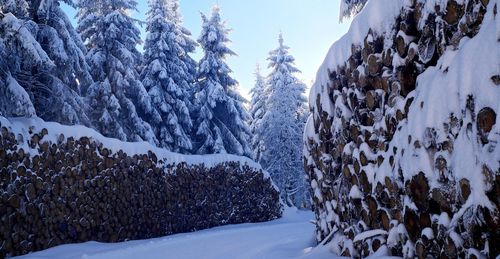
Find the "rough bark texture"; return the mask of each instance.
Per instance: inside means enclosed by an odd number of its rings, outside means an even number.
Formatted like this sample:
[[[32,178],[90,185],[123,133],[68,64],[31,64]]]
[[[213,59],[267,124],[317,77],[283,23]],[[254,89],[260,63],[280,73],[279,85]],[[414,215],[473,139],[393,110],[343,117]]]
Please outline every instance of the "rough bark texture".
[[[63,244],[88,241],[117,242],[126,240],[152,238],[182,232],[188,232],[228,224],[268,221],[282,216],[279,194],[274,188],[269,178],[264,177],[263,172],[237,162],[221,164],[210,168],[199,165],[164,165],[163,161],[157,161],[155,153],[129,156],[121,150],[115,153],[86,137],[77,140],[60,135],[58,143],[44,142],[43,137],[48,134],[46,129],[31,135],[29,140],[14,134],[2,126],[0,134],[0,258],[19,255]],[[18,147],[21,142],[27,143],[39,154],[32,156]]]
[[[389,43],[386,38],[370,32],[362,46],[352,46],[352,56],[344,65],[330,71],[330,83],[321,87],[328,87],[328,98],[319,95],[310,97],[317,102],[311,125],[315,135],[306,139],[306,153],[305,168],[313,190],[313,201],[317,222],[317,242],[333,242],[337,252],[343,256],[364,257],[370,255],[383,245],[387,246],[392,255],[425,258],[485,257],[494,258],[500,254],[500,222],[498,218],[500,190],[500,169],[483,166],[483,172],[473,172],[483,174],[487,187],[485,192],[496,208],[492,210],[479,206],[460,212],[472,191],[468,179],[454,179],[447,157],[454,152],[453,144],[458,135],[453,132],[462,122],[450,113],[450,121],[444,122],[450,133],[447,139],[433,139],[433,129],[426,129],[427,141],[420,140],[418,136],[408,136],[409,150],[425,149],[434,163],[430,172],[403,172],[394,159],[406,150],[389,149],[389,145],[402,122],[406,121],[410,105],[422,106],[427,104],[414,102],[409,94],[415,89],[417,76],[430,66],[434,66],[447,47],[456,47],[461,37],[474,37],[479,30],[489,1],[471,0],[462,5],[450,0],[445,12],[436,12],[435,17],[428,19],[423,30],[417,28],[422,6],[416,2],[395,21],[395,36]],[[483,146],[488,144],[488,135],[496,121],[498,107],[484,107],[474,118]],[[345,106],[352,114],[349,119],[335,118],[321,108],[325,100]],[[380,165],[388,162],[395,173],[380,172]],[[433,174],[440,175],[438,182],[431,185],[426,176]],[[396,68],[392,62],[396,54],[405,62]],[[451,230],[443,218],[457,220]],[[377,179],[378,173],[386,173],[391,176],[384,179]],[[382,132],[378,130],[381,123],[386,125],[386,130]],[[411,173],[414,177],[405,180],[404,173]],[[490,152],[499,152],[498,146],[494,145]],[[474,115],[473,106],[466,103]],[[334,125],[334,120],[339,121],[341,125]],[[436,26],[438,20],[444,27]],[[359,73],[360,67],[366,73]]]

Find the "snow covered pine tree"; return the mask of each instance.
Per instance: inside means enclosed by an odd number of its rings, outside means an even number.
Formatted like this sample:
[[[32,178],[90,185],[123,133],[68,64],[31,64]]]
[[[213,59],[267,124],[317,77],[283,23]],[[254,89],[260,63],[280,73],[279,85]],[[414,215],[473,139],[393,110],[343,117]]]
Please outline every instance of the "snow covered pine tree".
[[[256,78],[255,85],[251,90],[250,117],[249,123],[251,132],[251,143],[254,154],[254,159],[259,162],[263,148],[262,134],[258,132],[260,127],[261,121],[266,111],[266,103],[268,94],[266,82],[264,78],[261,74],[260,68],[257,64],[255,75]]]
[[[90,103],[90,115],[95,127],[104,135],[130,141],[139,141],[144,140],[154,144],[159,144],[149,123],[145,121],[145,117],[154,122],[161,121],[161,116],[152,104],[151,99],[143,85],[138,79],[137,67],[141,59],[141,55],[135,47],[140,43],[140,32],[136,25],[137,21],[129,16],[128,11],[136,8],[136,1],[130,0],[80,0],[78,4],[79,10],[78,14],[79,24],[77,28],[85,42],[89,51],[87,57],[95,83],[89,87],[87,95]]]
[[[21,69],[21,66],[26,67],[34,66],[34,64],[47,65],[42,67],[48,69],[52,63],[46,54],[36,40],[34,35],[28,30],[28,26],[22,26],[25,24],[32,28],[36,24],[27,21],[28,9],[27,3],[23,0],[16,1],[8,0],[0,0],[0,112],[3,116],[16,117],[22,116],[29,117],[36,116],[35,107],[29,93],[29,89],[23,88],[14,77]],[[21,17],[26,19],[22,21]]]
[[[295,206],[299,207],[305,204],[309,203],[305,181],[305,176],[302,159],[302,142],[304,123],[303,115],[306,100],[304,95],[305,91],[305,85],[293,75],[299,71],[294,65],[294,57],[289,54],[289,47],[285,45],[281,33],[279,39],[279,47],[275,50],[271,51],[268,59],[270,62],[269,67],[273,69],[268,78],[269,95],[266,105],[266,111],[260,124],[260,129],[256,130],[260,134],[264,144],[264,149],[260,161],[263,166],[269,173],[281,192],[281,196],[288,206]]]
[[[85,110],[86,106],[80,95],[82,91],[92,81],[84,55],[85,51],[80,37],[75,31],[66,15],[61,9],[58,0],[44,1],[30,1],[30,5],[25,0],[0,0],[0,7],[2,12],[0,45],[3,50],[0,87],[3,101],[0,108],[6,116],[38,116],[46,120],[55,121],[67,124],[82,124],[89,125],[90,121],[86,115]],[[72,5],[72,1],[67,0],[66,3]]]
[[[161,146],[175,152],[188,153],[193,149],[190,136],[193,125],[190,115],[191,97],[197,63],[188,55],[195,50],[196,43],[189,38],[190,32],[181,26],[181,18],[179,13],[177,0],[150,0],[146,29],[148,33],[144,48],[144,65],[141,75],[141,79],[151,98],[154,106],[160,113],[162,119],[158,121],[152,121],[151,124],[159,141]]]
[[[201,154],[220,153],[226,153],[246,156],[250,158],[252,152],[248,143],[250,131],[247,122],[249,116],[242,104],[245,100],[237,91],[237,86],[238,82],[230,76],[231,70],[225,62],[226,55],[235,55],[235,53],[226,46],[229,41],[227,35],[229,30],[225,28],[225,23],[221,21],[220,10],[218,6],[214,6],[210,20],[202,13],[203,26],[199,42],[204,51],[204,56],[199,63],[198,82],[195,98],[197,131],[194,138],[195,142],[195,153]]]

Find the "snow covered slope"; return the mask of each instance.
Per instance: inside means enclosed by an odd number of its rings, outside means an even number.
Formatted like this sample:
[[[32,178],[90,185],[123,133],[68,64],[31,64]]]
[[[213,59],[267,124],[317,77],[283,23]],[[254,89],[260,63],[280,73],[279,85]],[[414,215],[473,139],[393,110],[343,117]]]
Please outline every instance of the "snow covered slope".
[[[305,149],[308,174],[313,188],[317,222],[317,241],[331,241],[335,253],[352,256],[367,256],[382,247],[388,247],[393,255],[427,257],[497,256],[500,252],[496,244],[500,243],[500,146],[500,113],[500,36],[498,12],[498,1],[454,0],[410,1],[370,0],[355,18],[348,33],[333,45],[319,72],[310,96],[310,103],[313,113],[306,128]]]

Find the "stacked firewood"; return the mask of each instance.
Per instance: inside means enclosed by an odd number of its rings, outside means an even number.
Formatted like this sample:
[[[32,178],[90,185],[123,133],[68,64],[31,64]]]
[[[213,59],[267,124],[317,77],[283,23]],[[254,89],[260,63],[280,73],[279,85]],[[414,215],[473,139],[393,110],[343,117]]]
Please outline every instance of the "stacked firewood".
[[[159,160],[154,153],[130,156],[121,150],[114,152],[88,137],[77,139],[60,135],[56,143],[43,140],[49,133],[46,129],[28,136],[16,135],[3,126],[0,133],[0,258],[25,254],[62,244],[88,241],[115,242],[127,240],[151,238],[176,233],[193,231],[221,225],[248,222],[262,222],[280,217],[281,211],[278,192],[263,172],[237,162],[229,162],[210,167],[202,165],[170,164]],[[30,152],[20,148],[28,144]]]
[[[500,254],[500,168],[485,164],[480,166],[480,172],[472,172],[485,178],[485,196],[494,207],[476,206],[464,206],[472,192],[470,180],[455,177],[456,173],[450,171],[450,154],[461,151],[453,148],[460,128],[464,127],[463,118],[456,114],[449,114],[449,120],[443,122],[447,138],[436,138],[436,129],[430,128],[423,129],[423,136],[406,136],[398,140],[411,148],[405,150],[390,144],[404,123],[408,123],[409,108],[416,106],[423,107],[426,103],[414,103],[415,98],[409,94],[416,89],[418,76],[431,66],[436,66],[438,60],[448,48],[456,48],[464,37],[473,37],[479,32],[489,1],[483,0],[456,1],[450,0],[444,8],[437,6],[435,14],[423,20],[422,15],[423,1],[408,1],[414,4],[404,10],[395,22],[393,38],[388,40],[387,35],[378,35],[370,30],[361,46],[352,45],[351,56],[345,64],[329,71],[331,82],[323,87],[328,89],[328,98],[321,96],[312,96],[316,101],[312,127],[315,134],[306,139],[306,150],[305,167],[311,184],[316,215],[318,242],[330,242],[338,254],[346,256],[365,257],[375,252],[384,245],[392,255],[423,258],[494,257]],[[478,144],[491,152],[500,152],[495,143],[489,143],[493,135],[489,133],[496,123],[498,107],[484,107],[474,110],[474,95],[470,97],[464,105],[473,122],[469,127],[476,127]],[[408,172],[402,169],[404,154],[409,152],[420,153],[421,149],[431,162],[430,171]],[[325,100],[329,100],[334,111],[325,111]],[[498,74],[490,79],[499,87]],[[436,181],[430,182],[429,175],[437,175]]]

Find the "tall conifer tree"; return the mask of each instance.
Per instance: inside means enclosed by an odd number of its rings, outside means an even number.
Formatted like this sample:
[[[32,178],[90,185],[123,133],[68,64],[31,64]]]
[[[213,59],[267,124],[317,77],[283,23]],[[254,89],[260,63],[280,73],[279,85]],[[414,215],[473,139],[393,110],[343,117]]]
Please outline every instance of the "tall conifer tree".
[[[243,106],[244,99],[238,92],[236,87],[238,82],[230,76],[231,70],[228,66],[225,60],[227,56],[236,54],[226,45],[229,43],[228,34],[229,30],[225,28],[225,24],[221,19],[219,6],[213,8],[211,19],[202,14],[203,24],[202,30],[199,42],[204,51],[204,55],[199,64],[197,93],[195,98],[197,110],[196,113],[195,151],[199,154],[222,153],[227,153],[251,157],[252,152],[248,143],[250,131],[247,123],[249,115]]]
[[[193,126],[189,108],[191,104],[190,99],[194,82],[195,63],[189,55],[195,49],[195,43],[187,35],[187,30],[182,27],[177,2],[165,0],[150,0],[146,29],[148,33],[144,48],[144,64],[141,79],[149,94],[155,107],[160,113],[162,120],[151,123],[161,146],[176,152],[187,153],[191,152],[192,146],[190,135]]]
[[[136,141],[144,140],[154,144],[158,144],[157,139],[149,123],[145,121],[145,117],[150,121],[160,121],[161,117],[153,105],[149,95],[139,79],[137,68],[140,64],[141,56],[136,47],[141,42],[140,35],[136,20],[129,16],[129,12],[136,9],[137,2],[133,0],[80,0],[78,5],[79,9],[78,16],[78,29],[88,48],[87,60],[91,68],[91,73],[95,82],[88,90],[87,94],[90,103],[91,117],[97,129],[106,136],[115,137],[123,140]]]
[[[279,48],[270,52],[269,61],[269,67],[273,70],[268,78],[269,96],[266,103],[266,111],[261,121],[258,131],[261,135],[264,147],[260,161],[263,166],[270,174],[272,178],[280,190],[282,198],[290,206],[300,206],[308,202],[302,158],[302,143],[304,124],[304,118],[303,113],[306,100],[304,95],[305,91],[305,85],[294,75],[300,71],[294,66],[294,57],[289,54],[289,47],[285,45],[281,33],[279,39]]]
[[[0,30],[5,57],[1,60],[2,74],[1,91],[7,99],[4,104],[12,110],[3,112],[9,116],[38,116],[46,120],[55,121],[67,124],[81,124],[90,125],[90,121],[86,115],[86,105],[81,96],[82,92],[92,81],[84,55],[85,51],[81,39],[72,26],[68,18],[61,8],[59,0],[32,1],[18,0],[0,0],[0,7],[2,14],[0,25]],[[13,108],[10,103],[23,103],[27,109],[19,107]],[[65,3],[72,5],[72,0],[66,0]]]
[[[260,68],[258,65],[255,74],[255,84],[251,91],[251,100],[249,114],[250,112],[250,120],[249,124],[251,132],[251,143],[254,154],[254,159],[259,162],[263,149],[262,133],[259,131],[262,119],[266,111],[266,106],[267,98],[269,94],[267,87],[265,78],[261,74]]]

